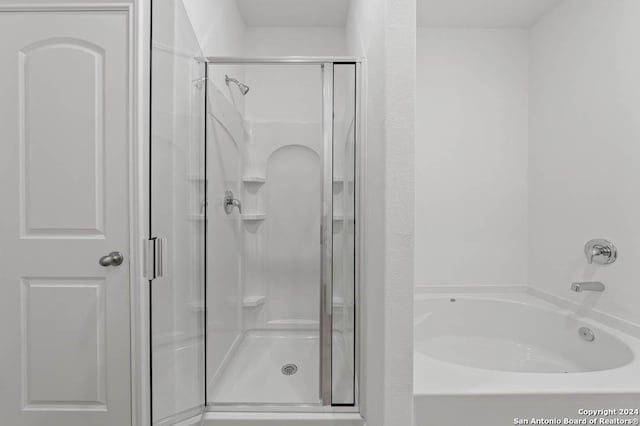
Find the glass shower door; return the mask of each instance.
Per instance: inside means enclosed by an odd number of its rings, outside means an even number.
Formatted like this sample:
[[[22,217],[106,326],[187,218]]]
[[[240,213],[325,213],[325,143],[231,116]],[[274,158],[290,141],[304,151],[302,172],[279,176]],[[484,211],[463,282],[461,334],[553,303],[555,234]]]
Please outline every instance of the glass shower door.
[[[213,62],[208,65],[207,118],[207,178],[209,206],[207,212],[207,404],[215,410],[233,411],[252,406],[256,409],[280,409],[285,406],[351,406],[355,404],[356,342],[356,235],[356,64],[270,62],[258,60],[233,63]],[[235,203],[228,207],[226,200],[228,194]]]
[[[202,414],[204,403],[204,327],[205,231],[206,227],[204,118],[206,65],[197,59],[202,55],[180,0],[155,0],[153,4],[150,173],[150,220],[147,276],[154,279],[150,281],[152,424],[172,425]]]
[[[357,366],[356,359],[356,283],[357,263],[356,227],[357,207],[356,190],[357,162],[356,152],[357,120],[357,63],[341,63],[333,65],[333,113],[332,118],[333,146],[332,187],[333,206],[332,270],[333,278],[331,331],[333,336],[331,350],[332,362],[331,405],[355,405],[356,377]]]
[[[323,104],[322,71],[320,64],[210,63],[207,108],[208,199],[207,258],[207,342],[208,405],[220,410],[233,410],[248,406],[320,405],[319,389],[320,241],[323,138],[322,109]],[[240,205],[225,210],[224,197],[229,190]]]
[[[154,21],[172,16],[173,24],[154,32],[152,56],[152,106],[150,251],[163,251],[150,268],[161,275],[151,281],[152,373],[153,424],[171,425],[202,413],[204,401],[214,410],[275,409],[306,406],[321,410],[323,405],[348,406],[355,405],[356,351],[356,65],[327,63],[203,63],[195,41],[179,1],[154,2]]]

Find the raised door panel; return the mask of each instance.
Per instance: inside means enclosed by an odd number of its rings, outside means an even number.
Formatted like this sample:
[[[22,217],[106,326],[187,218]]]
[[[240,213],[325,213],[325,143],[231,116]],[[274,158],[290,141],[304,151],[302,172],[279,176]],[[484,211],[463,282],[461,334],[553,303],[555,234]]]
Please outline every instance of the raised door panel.
[[[56,409],[105,411],[106,406],[106,317],[105,278],[65,278],[59,277],[54,279],[23,278],[22,283],[22,319],[22,347],[23,403],[26,410],[41,410]]]
[[[39,41],[20,50],[19,55],[19,110],[21,161],[21,221],[23,237],[57,237],[61,238],[78,237],[93,238],[104,237],[104,184],[105,82],[104,78],[105,52],[103,48],[80,39],[54,37]]]

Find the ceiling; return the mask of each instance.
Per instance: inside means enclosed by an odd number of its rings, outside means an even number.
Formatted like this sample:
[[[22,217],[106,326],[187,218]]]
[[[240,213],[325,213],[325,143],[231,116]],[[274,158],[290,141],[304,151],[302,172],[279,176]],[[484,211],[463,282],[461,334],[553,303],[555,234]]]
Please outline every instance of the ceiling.
[[[539,18],[562,0],[417,0],[417,21],[419,26],[454,27],[522,27],[527,28],[534,24]]]
[[[319,26],[344,27],[346,23],[349,4],[349,0],[236,0],[238,7],[246,25],[251,26]]]

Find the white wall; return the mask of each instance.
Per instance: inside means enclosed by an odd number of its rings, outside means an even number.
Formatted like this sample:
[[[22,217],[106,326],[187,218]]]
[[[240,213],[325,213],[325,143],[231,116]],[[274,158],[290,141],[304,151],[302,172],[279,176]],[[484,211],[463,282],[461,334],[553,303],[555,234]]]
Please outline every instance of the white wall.
[[[415,280],[417,285],[502,285],[527,284],[527,225],[528,39],[526,30],[510,29],[446,29],[425,27],[418,30],[417,59],[417,81],[416,164],[416,214]]]
[[[246,28],[243,18],[238,8],[236,0],[182,0],[190,19],[195,33],[199,41],[204,55],[209,56],[243,56],[245,52],[244,39]],[[222,65],[216,67],[215,72],[210,72],[209,78],[218,88],[236,107],[238,111],[243,112],[244,106],[244,99],[237,90],[232,90],[225,86],[225,74],[243,81],[244,75],[244,67],[236,65]]]
[[[565,0],[531,30],[531,130],[529,172],[530,193],[529,198],[530,236],[529,252],[531,285],[592,307],[640,323],[640,261],[640,199],[637,194],[640,183],[640,64],[640,2],[633,0]],[[587,265],[582,246],[591,238],[608,238],[619,248],[619,260],[608,267]],[[571,281],[600,280],[608,287],[603,294],[576,294],[569,291]]]
[[[415,89],[415,0],[352,0],[350,7],[347,28],[348,54],[365,57],[367,96],[365,100],[367,115],[364,130],[366,141],[362,147],[362,163],[367,173],[361,187],[362,194],[361,215],[363,257],[361,259],[360,295],[362,328],[361,344],[361,408],[368,425],[412,425],[413,377],[412,359],[413,351],[412,315],[413,287],[413,226],[414,208],[413,185],[413,164]]]
[[[640,35],[640,3],[632,0],[564,0],[542,17],[530,30],[496,29],[420,29],[418,56],[418,109],[416,159],[422,166],[416,170],[416,214],[420,217],[416,229],[416,282],[423,285],[454,284],[527,284],[595,309],[640,323],[640,311],[634,303],[640,296],[640,287],[634,284],[640,275],[635,257],[640,255],[638,215],[640,204],[634,196],[640,175],[633,161],[640,157],[640,52],[636,46]],[[583,250],[584,243],[593,238],[610,238],[620,249],[619,261],[607,267],[587,265]],[[578,294],[568,291],[572,281],[602,280],[608,288],[603,294]]]
[[[245,34],[246,56],[340,56],[345,55],[346,50],[345,29],[341,27],[248,27]]]
[[[235,0],[182,0],[191,20],[194,30],[206,55],[215,56],[238,56],[243,54],[244,50],[243,44],[244,40],[245,25]]]

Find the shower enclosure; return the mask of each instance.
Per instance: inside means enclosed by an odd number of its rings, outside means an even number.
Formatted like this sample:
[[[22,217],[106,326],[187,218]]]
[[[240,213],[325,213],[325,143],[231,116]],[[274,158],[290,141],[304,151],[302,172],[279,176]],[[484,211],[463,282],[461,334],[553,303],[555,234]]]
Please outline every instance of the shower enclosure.
[[[207,259],[207,328],[206,335],[207,403],[215,409],[232,409],[237,405],[261,407],[265,405],[353,405],[355,401],[355,169],[356,81],[357,63],[350,59],[314,58],[253,59],[207,58],[207,153],[206,178],[208,199],[206,213]]]
[[[202,55],[181,8],[165,12],[176,17],[173,26],[162,25],[163,10],[155,9],[152,54],[150,177],[150,223],[146,272],[150,280],[152,411],[154,424],[171,425],[208,411],[357,411],[357,402],[358,186],[358,133],[360,62],[354,58],[207,58]]]

